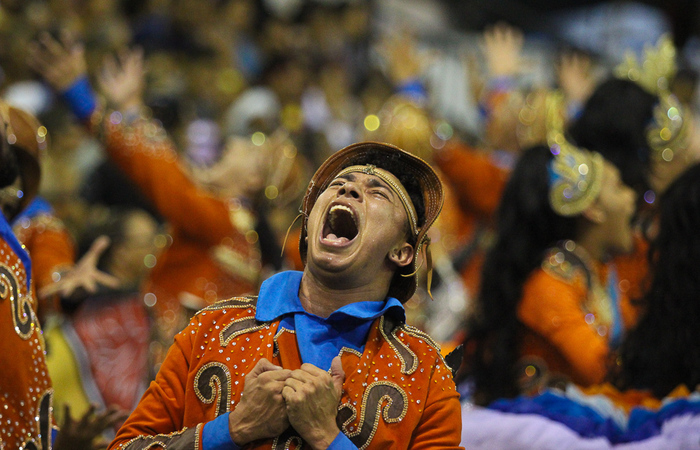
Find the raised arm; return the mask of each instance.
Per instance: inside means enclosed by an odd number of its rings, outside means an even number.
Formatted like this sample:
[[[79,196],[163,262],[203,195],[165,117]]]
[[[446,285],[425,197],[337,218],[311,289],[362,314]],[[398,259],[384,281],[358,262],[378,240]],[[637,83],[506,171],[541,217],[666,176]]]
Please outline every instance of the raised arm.
[[[480,100],[480,108],[485,122],[486,138],[491,148],[513,151],[519,150],[517,130],[522,99],[512,96],[517,93],[517,78],[520,74],[522,67],[522,60],[521,53],[524,41],[523,35],[521,31],[504,23],[499,23],[484,31],[481,41],[481,49],[485,60],[487,71],[487,80],[483,95]]]
[[[595,80],[592,73],[592,60],[586,55],[579,52],[567,52],[562,54],[557,65],[557,72],[558,84],[564,95],[567,102],[567,115],[570,120],[578,116],[582,109],[584,104],[595,88]]]
[[[66,37],[58,41],[47,35],[42,35],[41,41],[35,44],[30,51],[30,63],[63,97],[77,117],[85,122],[92,131],[99,134],[109,155],[151,201],[162,215],[174,226],[189,235],[212,245],[220,243],[223,238],[240,234],[242,240],[247,229],[238,230],[231,221],[228,202],[212,195],[194,182],[179,159],[173,143],[158,123],[145,117],[141,114],[144,69],[142,53],[138,50],[121,52],[115,57],[107,58],[98,80],[108,104],[117,109],[108,113],[100,107],[86,75],[84,61],[80,61],[82,52],[78,44]],[[60,73],[73,82],[58,83]]]

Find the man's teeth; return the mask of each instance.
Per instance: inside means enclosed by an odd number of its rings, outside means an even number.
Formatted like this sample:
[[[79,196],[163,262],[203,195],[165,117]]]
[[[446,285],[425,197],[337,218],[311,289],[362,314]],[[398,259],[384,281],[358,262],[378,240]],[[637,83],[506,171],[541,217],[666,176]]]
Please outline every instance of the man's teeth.
[[[352,216],[354,217],[354,215],[351,209],[343,205],[335,205],[331,207],[330,212],[332,213],[339,209],[347,212]]]

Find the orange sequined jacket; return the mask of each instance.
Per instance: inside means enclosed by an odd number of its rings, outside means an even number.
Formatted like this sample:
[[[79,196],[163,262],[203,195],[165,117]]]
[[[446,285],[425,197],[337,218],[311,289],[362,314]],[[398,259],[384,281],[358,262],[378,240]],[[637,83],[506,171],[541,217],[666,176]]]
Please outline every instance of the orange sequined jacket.
[[[0,448],[9,449],[28,448],[26,449],[50,448],[53,427],[52,408],[53,391],[45,361],[44,342],[41,329],[34,311],[35,304],[32,285],[29,281],[30,276],[17,252],[24,253],[15,239],[9,227],[2,217],[3,236],[0,240],[0,344],[1,348],[0,355]],[[9,242],[14,239],[14,248]]]
[[[173,145],[162,128],[153,121],[140,118],[127,125],[118,111],[102,117],[98,111],[93,116],[92,123],[100,130],[110,156],[151,201],[171,226],[171,245],[163,251],[149,275],[144,291],[147,295],[146,304],[154,306],[157,330],[165,343],[171,343],[173,335],[188,323],[182,306],[183,302],[196,310],[219,299],[255,292],[257,287],[261,264],[257,236],[254,231],[255,217],[238,199],[218,197],[195,184],[179,160]]]
[[[532,273],[524,285],[522,297],[517,310],[518,318],[523,325],[520,354],[527,361],[535,364],[543,362],[550,373],[566,376],[578,385],[587,386],[603,382],[606,375],[610,351],[610,336],[613,332],[615,322],[621,322],[620,311],[615,318],[613,300],[601,290],[601,280],[607,280],[607,268],[601,265],[590,268],[593,273],[587,274],[572,254],[555,247],[545,257],[541,268]],[[623,303],[625,299],[619,298],[618,302]]]
[[[244,377],[262,357],[287,369],[298,369],[302,363],[295,334],[279,328],[279,321],[259,322],[255,320],[256,298],[238,298],[219,302],[198,313],[176,339],[156,378],[133,413],[118,433],[110,448],[123,450],[178,448],[200,449],[203,424],[236,407],[243,389]],[[373,322],[362,354],[353,350],[341,352],[342,365],[346,374],[337,420],[341,429],[358,448],[425,449],[458,449],[461,430],[460,405],[450,369],[445,365],[438,348],[427,335],[402,323],[395,323],[383,316]],[[256,442],[255,448],[267,449],[308,448],[290,427],[286,432],[274,439]]]

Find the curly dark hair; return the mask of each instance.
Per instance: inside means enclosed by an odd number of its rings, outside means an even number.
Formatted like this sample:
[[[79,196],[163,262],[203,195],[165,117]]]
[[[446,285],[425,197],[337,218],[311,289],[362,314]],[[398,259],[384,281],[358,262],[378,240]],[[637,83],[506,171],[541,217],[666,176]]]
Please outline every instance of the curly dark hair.
[[[548,147],[538,146],[525,151],[520,158],[505,188],[498,212],[497,223],[497,237],[494,245],[487,254],[483,268],[481,287],[477,302],[477,313],[468,328],[465,348],[474,348],[473,360],[468,360],[463,375],[474,380],[476,390],[474,400],[480,404],[487,404],[498,398],[515,396],[519,393],[516,378],[515,368],[518,357],[518,334],[522,326],[517,318],[517,308],[522,295],[522,288],[527,278],[541,263],[545,251],[563,240],[574,239],[578,222],[577,217],[563,217],[556,214],[549,204],[549,181],[548,166],[553,156]]]
[[[577,145],[600,153],[620,170],[622,180],[637,192],[639,201],[642,201],[644,193],[650,189],[649,179],[650,171],[650,148],[646,138],[646,131],[653,118],[653,110],[658,101],[658,97],[647,92],[634,82],[614,78],[601,83],[587,101],[580,116],[569,128],[569,134]]]
[[[634,388],[650,390],[656,398],[663,398],[680,384],[685,384],[691,390],[700,383],[700,340],[697,333],[697,324],[700,320],[700,278],[698,274],[698,263],[700,256],[700,164],[690,168],[671,185],[659,201],[659,234],[652,243],[649,254],[653,276],[650,288],[641,301],[646,311],[634,329],[629,332],[620,349],[621,371],[614,377],[615,384],[622,389]]]

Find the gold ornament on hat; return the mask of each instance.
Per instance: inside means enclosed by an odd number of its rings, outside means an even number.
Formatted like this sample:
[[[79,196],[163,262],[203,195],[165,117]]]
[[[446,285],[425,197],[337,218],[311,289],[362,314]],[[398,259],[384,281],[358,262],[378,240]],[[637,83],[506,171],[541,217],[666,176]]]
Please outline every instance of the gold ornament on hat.
[[[567,140],[564,134],[564,97],[559,91],[549,95],[547,99],[547,137],[550,149],[554,157],[549,166],[550,180],[549,199],[551,208],[559,215],[568,217],[580,214],[593,203],[598,196],[602,187],[603,158],[600,154],[576,147]]]
[[[648,92],[658,96],[659,102],[654,108],[652,122],[647,131],[647,142],[653,152],[652,156],[658,160],[671,161],[676,153],[688,146],[688,127],[684,115],[683,107],[678,100],[670,91],[670,82],[677,72],[676,59],[676,49],[670,36],[666,34],[660,38],[655,47],[645,47],[643,62],[639,62],[633,52],[628,52],[623,62],[615,68],[615,73],[618,78],[630,80],[637,84]]]

